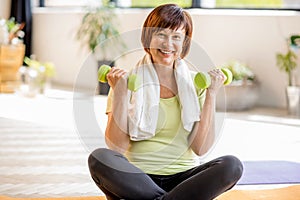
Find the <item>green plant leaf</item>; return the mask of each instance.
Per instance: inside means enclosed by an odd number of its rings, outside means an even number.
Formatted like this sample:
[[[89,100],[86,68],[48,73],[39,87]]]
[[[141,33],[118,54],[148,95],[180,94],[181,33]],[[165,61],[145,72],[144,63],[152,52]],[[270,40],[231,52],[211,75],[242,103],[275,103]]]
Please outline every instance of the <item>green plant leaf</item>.
[[[113,45],[115,51],[117,46],[120,52],[126,49],[126,44],[121,40],[117,26],[116,20],[116,16],[113,8],[109,6],[91,9],[83,16],[81,24],[77,32],[77,39],[82,41],[82,43],[87,45],[93,53],[97,50],[101,50],[101,54],[104,58],[108,55],[108,51],[110,51],[110,47]],[[109,42],[104,42],[109,39],[115,43],[113,44]],[[100,48],[96,48],[99,44]]]
[[[223,67],[227,68],[231,71],[233,76],[233,80],[245,80],[243,79],[250,80],[254,80],[255,76],[251,69],[245,64],[239,61],[230,61],[230,62],[222,66]]]
[[[278,53],[276,55],[276,63],[278,67],[280,70],[286,72],[288,76],[288,85],[291,86],[292,84],[292,71],[296,69],[297,65],[297,55],[289,48],[286,54]]]

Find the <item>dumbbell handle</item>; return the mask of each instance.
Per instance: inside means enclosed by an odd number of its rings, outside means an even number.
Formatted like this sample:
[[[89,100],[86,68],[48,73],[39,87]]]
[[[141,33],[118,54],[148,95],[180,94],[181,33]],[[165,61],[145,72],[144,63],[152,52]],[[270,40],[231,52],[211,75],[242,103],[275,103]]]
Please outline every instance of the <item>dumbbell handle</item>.
[[[106,76],[109,72],[111,69],[111,67],[107,65],[102,65],[99,67],[98,74],[98,81],[103,82],[101,83],[105,83],[109,80],[107,80]],[[136,75],[132,74],[128,77],[128,89],[132,91],[136,91],[140,84]]]
[[[205,72],[199,72],[195,75],[194,79],[194,83],[197,89],[205,89],[209,87],[211,83],[211,79],[209,74]],[[224,85],[227,85],[231,83],[232,81],[232,73],[229,69],[225,68],[221,68],[221,70],[226,77],[226,80],[224,81]]]

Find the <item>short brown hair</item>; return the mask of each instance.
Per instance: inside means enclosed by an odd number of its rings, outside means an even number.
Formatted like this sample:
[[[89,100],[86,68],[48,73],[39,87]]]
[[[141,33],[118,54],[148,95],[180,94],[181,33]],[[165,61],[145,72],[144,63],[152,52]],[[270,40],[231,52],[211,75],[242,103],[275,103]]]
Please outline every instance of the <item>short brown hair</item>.
[[[181,58],[184,58],[188,54],[190,47],[191,43],[191,39],[193,30],[192,19],[189,13],[181,8],[175,4],[165,4],[155,8],[147,17],[145,21],[143,26],[141,40],[145,51],[149,53],[149,48],[153,33],[158,31],[164,28],[175,30],[182,27],[185,31],[185,38],[183,44],[183,48],[181,54]]]

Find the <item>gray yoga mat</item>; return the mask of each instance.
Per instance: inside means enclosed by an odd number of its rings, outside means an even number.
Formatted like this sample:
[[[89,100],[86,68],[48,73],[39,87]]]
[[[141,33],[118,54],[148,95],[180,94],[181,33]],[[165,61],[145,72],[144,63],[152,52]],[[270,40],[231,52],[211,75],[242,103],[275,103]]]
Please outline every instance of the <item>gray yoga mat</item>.
[[[266,184],[291,184],[300,183],[300,163],[295,162],[283,161],[243,161],[244,169],[243,175],[237,184],[240,185],[245,185]]]

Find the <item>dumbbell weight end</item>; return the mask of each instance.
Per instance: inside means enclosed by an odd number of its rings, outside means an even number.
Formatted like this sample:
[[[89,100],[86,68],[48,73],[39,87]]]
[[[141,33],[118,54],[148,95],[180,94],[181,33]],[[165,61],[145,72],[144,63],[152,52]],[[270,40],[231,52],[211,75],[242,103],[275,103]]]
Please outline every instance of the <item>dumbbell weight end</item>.
[[[137,76],[138,75],[132,74],[128,76],[128,89],[132,91],[136,91],[140,85],[140,81]],[[106,75],[108,74],[111,69],[111,67],[107,65],[103,65],[99,67],[98,74],[98,81],[103,82],[101,83],[106,83],[107,81]]]
[[[106,76],[109,72],[111,69],[111,67],[107,65],[102,65],[99,67],[98,74],[98,81],[104,83],[106,83],[108,81],[106,77]]]

